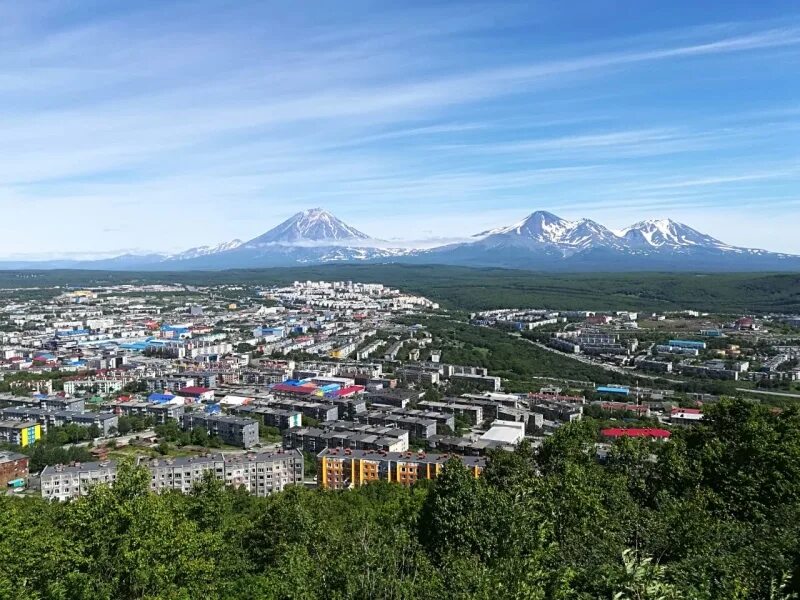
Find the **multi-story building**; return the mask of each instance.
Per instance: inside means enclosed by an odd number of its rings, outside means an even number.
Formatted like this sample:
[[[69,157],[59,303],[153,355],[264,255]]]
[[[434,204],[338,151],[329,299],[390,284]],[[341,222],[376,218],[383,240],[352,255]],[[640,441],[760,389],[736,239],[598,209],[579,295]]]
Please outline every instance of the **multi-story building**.
[[[284,489],[288,485],[303,484],[303,454],[298,450],[280,450],[275,452],[228,455],[221,454],[193,457],[158,459],[139,459],[139,465],[148,469],[151,476],[150,490],[159,493],[166,490],[174,490],[187,493],[209,473],[229,486],[244,489],[255,496],[265,496]],[[114,461],[45,467],[41,476],[41,494],[44,499],[64,501],[86,495],[92,486],[100,484],[113,485],[117,475],[117,466]]]
[[[258,420],[265,426],[270,427],[274,427],[282,431],[288,429],[302,426],[302,413],[298,410],[289,410],[267,406],[257,405],[252,405],[235,406],[230,412],[237,415],[249,417]]]
[[[436,411],[417,409],[386,408],[382,410],[387,413],[399,416],[436,421],[437,425],[447,426],[452,430],[456,429],[454,415]]]
[[[339,416],[339,410],[336,405],[324,403],[300,400],[278,399],[266,401],[269,407],[299,411],[305,416],[320,421],[338,420]]]
[[[303,478],[303,454],[297,450],[282,450],[277,452],[237,454],[219,454],[206,456],[162,459],[141,459],[139,464],[147,467],[151,474],[151,489],[159,493],[165,490],[176,490],[187,494],[209,472],[229,486],[244,489],[254,495],[262,497],[284,489],[287,485],[302,484]]]
[[[39,408],[54,410],[64,410],[74,412],[83,412],[85,409],[85,401],[81,398],[67,398],[59,396],[47,396],[39,399]]]
[[[188,412],[181,417],[180,421],[184,430],[204,429],[209,435],[217,435],[224,443],[245,448],[249,448],[259,443],[259,430],[258,421],[249,418],[226,415],[211,415],[199,412]]]
[[[501,390],[501,379],[498,377],[464,373],[455,373],[450,377],[450,381],[463,383],[475,388],[494,392]]]
[[[366,397],[367,402],[374,404],[381,404],[401,408],[405,408],[410,404],[414,403],[420,399],[423,393],[417,391],[401,389],[389,389],[387,390],[381,390],[369,393]]]
[[[115,461],[106,461],[102,462],[78,463],[71,465],[46,466],[41,473],[41,493],[43,498],[49,500],[67,501],[87,494],[91,486],[99,484],[113,485],[116,478],[117,467]]]
[[[434,385],[440,383],[440,374],[438,369],[432,369],[416,366],[409,366],[396,369],[396,373],[398,377],[408,383],[412,383],[426,385]]]
[[[29,474],[29,458],[23,454],[7,451],[0,451],[0,488],[5,488],[9,483],[20,479],[25,480]]]
[[[90,427],[94,425],[98,427],[102,436],[108,436],[118,429],[118,415],[108,412],[99,413],[91,412],[78,412],[66,410],[49,410],[34,408],[15,407],[0,410],[0,418],[22,420],[35,420],[42,426],[45,432],[51,427],[62,427],[68,424],[73,423],[83,427]]]
[[[146,378],[144,381],[147,387],[147,391],[151,393],[162,393],[166,391],[176,391],[188,387],[192,387],[197,385],[197,381],[194,377],[169,375],[170,376],[152,377]]]
[[[320,452],[318,459],[317,482],[320,487],[327,489],[345,489],[362,485],[374,481],[388,481],[410,486],[418,481],[435,479],[451,456],[447,454],[433,454],[409,452],[394,452],[353,450],[342,448],[329,448]],[[478,477],[486,466],[486,460],[481,457],[459,457],[474,477]]]
[[[113,404],[113,410],[117,415],[134,416],[151,416],[157,424],[165,424],[169,419],[178,420],[185,413],[185,406],[169,403],[157,404],[146,402],[120,402]]]
[[[336,447],[365,450],[381,450],[399,452],[408,450],[409,442],[409,435],[408,431],[393,427],[384,427],[344,421],[335,421],[322,424],[318,427],[303,427],[288,430],[284,432],[283,444],[284,448],[301,449],[315,454],[325,448]]]
[[[107,395],[122,391],[126,384],[134,380],[129,377],[121,376],[106,376],[99,377],[68,379],[64,381],[64,393],[72,395],[82,391]]]
[[[356,416],[356,421],[367,424],[394,427],[408,431],[410,436],[414,438],[426,439],[436,434],[437,423],[435,420],[405,416],[384,412],[373,412]]]
[[[483,420],[483,408],[478,405],[469,404],[457,402],[446,402],[422,401],[417,404],[421,407],[439,412],[449,413],[455,416],[464,417],[469,420],[471,424],[480,424]]]
[[[0,442],[2,442],[22,447],[26,447],[40,440],[42,433],[40,424],[34,421],[4,420],[0,420]]]

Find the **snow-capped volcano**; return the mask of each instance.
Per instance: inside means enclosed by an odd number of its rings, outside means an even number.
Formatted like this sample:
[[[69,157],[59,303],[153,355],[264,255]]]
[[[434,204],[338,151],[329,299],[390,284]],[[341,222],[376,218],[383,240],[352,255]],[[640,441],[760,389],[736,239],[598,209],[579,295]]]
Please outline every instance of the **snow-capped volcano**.
[[[493,229],[477,235],[478,243],[485,246],[519,246],[533,248],[551,248],[571,252],[602,245],[613,245],[619,240],[613,232],[600,224],[588,219],[569,221],[545,211],[536,211],[522,220],[510,226]]]
[[[733,249],[732,247],[708,235],[702,233],[688,226],[669,219],[653,219],[639,222],[618,232],[618,236],[625,240],[626,245],[632,248],[656,248],[660,249],[694,247],[717,248],[721,250]]]
[[[174,255],[153,254],[127,255],[99,260],[33,261],[0,263],[0,269],[34,269],[67,268],[126,270],[191,270],[275,267],[337,263],[374,262],[393,262],[498,267],[553,271],[783,271],[800,271],[800,257],[728,245],[688,226],[668,219],[645,220],[615,232],[590,219],[567,220],[546,211],[536,211],[514,224],[485,231],[464,242],[423,250],[392,248],[343,222],[327,211],[317,208],[300,212],[263,234],[246,242],[235,240],[212,246],[199,246]]]
[[[731,246],[681,223],[667,219],[645,220],[616,232],[590,219],[570,221],[545,211],[536,211],[513,225],[487,230],[475,236],[472,241],[433,249],[418,255],[417,261],[463,265],[511,267],[548,270],[598,271],[665,270],[669,271],[706,270],[719,271],[800,269],[800,257]]]
[[[383,247],[383,243],[348,225],[321,207],[300,212],[263,234],[243,243],[237,240],[228,247],[221,247],[214,252],[204,248],[194,249],[171,258],[160,264],[159,268],[223,269],[245,267],[263,267],[377,260],[394,258],[406,254],[407,250]]]
[[[288,244],[292,245],[307,242],[315,243],[342,242],[351,242],[355,240],[369,240],[370,236],[348,225],[330,213],[320,208],[313,208],[298,213],[267,232],[247,242],[244,246],[252,248],[270,244]]]

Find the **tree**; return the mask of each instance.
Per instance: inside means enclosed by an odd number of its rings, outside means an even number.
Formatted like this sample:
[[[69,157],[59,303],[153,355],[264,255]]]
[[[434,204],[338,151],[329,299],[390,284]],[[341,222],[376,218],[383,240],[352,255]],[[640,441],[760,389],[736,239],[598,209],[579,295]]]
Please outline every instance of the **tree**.
[[[118,424],[117,429],[120,435],[126,435],[132,431],[133,427],[131,417],[125,416],[120,416],[118,419]]]

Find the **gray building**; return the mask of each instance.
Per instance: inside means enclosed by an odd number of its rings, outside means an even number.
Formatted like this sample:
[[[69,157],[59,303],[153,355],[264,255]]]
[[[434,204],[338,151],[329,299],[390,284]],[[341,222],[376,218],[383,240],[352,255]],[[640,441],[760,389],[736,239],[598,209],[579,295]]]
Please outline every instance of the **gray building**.
[[[284,489],[288,485],[303,484],[303,453],[296,450],[280,451],[231,455],[220,454],[192,457],[157,459],[140,458],[138,464],[147,468],[151,476],[150,490],[159,493],[166,490],[174,490],[187,493],[209,473],[229,486],[244,489],[255,496],[265,496]],[[91,487],[98,484],[113,485],[117,475],[117,464],[112,461],[68,465],[47,466],[41,473],[41,494],[44,499],[63,501],[74,499],[87,494]]]
[[[408,431],[411,437],[417,438],[426,439],[436,434],[437,423],[435,420],[409,417],[382,412],[372,412],[365,415],[359,415],[356,420],[361,423],[394,427]]]
[[[274,427],[282,431],[288,429],[302,426],[302,413],[298,410],[289,410],[267,406],[250,404],[237,407],[230,409],[231,414],[248,417],[258,420],[265,426],[270,427]]]
[[[64,465],[46,466],[41,473],[41,494],[44,499],[63,501],[80,497],[87,494],[91,486],[99,484],[113,485],[116,478],[117,465],[113,460],[103,462],[79,463],[68,466]]]
[[[118,424],[118,416],[112,413],[77,412],[65,410],[48,410],[36,408],[21,408],[8,408],[0,410],[0,419],[27,420],[34,420],[41,424],[44,434],[49,427],[62,427],[68,424],[73,423],[85,427],[96,425],[99,429],[102,437],[111,435],[112,430],[116,431]]]
[[[226,444],[247,448],[254,446],[259,442],[259,428],[258,421],[249,418],[226,415],[210,415],[199,412],[184,413],[180,420],[182,428],[186,430],[203,429],[210,435],[216,435]]]

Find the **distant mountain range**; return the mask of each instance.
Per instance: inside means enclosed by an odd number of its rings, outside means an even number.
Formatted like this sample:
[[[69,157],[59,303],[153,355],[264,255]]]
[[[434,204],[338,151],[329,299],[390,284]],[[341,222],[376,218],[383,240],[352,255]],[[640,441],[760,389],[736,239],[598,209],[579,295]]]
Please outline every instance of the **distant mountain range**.
[[[113,270],[213,270],[353,262],[407,263],[505,267],[549,271],[800,271],[800,256],[731,246],[686,225],[667,219],[642,221],[619,231],[613,231],[592,220],[568,221],[546,211],[537,211],[515,224],[482,232],[467,241],[424,250],[392,247],[348,225],[325,210],[317,208],[301,212],[261,235],[248,241],[234,240],[213,246],[199,246],[177,254],[128,254],[103,260],[19,261],[0,262],[0,269],[48,269],[63,268]]]

